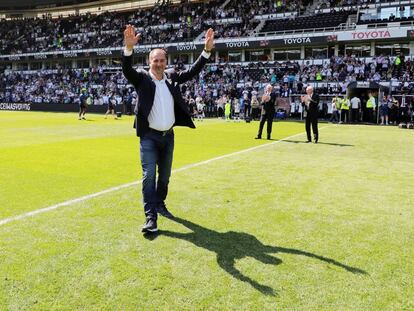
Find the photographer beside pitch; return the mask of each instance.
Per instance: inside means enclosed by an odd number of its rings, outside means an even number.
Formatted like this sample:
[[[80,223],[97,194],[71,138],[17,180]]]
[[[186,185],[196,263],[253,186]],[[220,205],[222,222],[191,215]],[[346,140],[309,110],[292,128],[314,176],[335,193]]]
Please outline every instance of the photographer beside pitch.
[[[124,31],[124,54],[122,66],[123,72],[126,78],[135,88],[138,94],[139,100],[135,121],[136,134],[140,139],[140,153],[143,179],[142,184],[143,202],[146,219],[142,232],[157,232],[157,213],[168,218],[174,217],[167,209],[164,202],[167,196],[169,180],[171,173],[174,145],[173,126],[185,126],[195,129],[187,105],[182,97],[179,85],[190,80],[199,74],[210,56],[214,45],[214,31],[210,28],[206,33],[204,50],[192,66],[187,70],[176,72],[172,69],[166,70],[167,62],[167,55],[165,50],[158,48],[152,50],[149,55],[149,71],[141,70],[133,70],[132,65],[132,57],[133,49],[139,39],[140,35],[136,34],[135,27],[131,25],[127,25]],[[158,178],[156,175],[158,167]]]

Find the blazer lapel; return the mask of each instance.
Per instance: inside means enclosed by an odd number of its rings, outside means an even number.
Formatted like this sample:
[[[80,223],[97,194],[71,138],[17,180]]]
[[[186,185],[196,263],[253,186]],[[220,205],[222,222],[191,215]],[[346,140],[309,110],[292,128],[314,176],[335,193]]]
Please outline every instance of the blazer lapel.
[[[150,96],[147,104],[143,105],[143,113],[146,119],[148,117],[150,113],[154,102],[156,87],[155,83],[153,81],[149,74],[149,92]]]
[[[165,81],[168,88],[173,96],[174,96],[174,89],[171,83],[172,83],[170,79],[166,79],[166,81]]]
[[[174,87],[171,83],[172,83],[170,79],[166,79],[166,81],[165,82],[170,92],[171,93],[174,100],[174,104],[175,104],[180,101],[178,99],[177,101],[176,95],[176,91]]]

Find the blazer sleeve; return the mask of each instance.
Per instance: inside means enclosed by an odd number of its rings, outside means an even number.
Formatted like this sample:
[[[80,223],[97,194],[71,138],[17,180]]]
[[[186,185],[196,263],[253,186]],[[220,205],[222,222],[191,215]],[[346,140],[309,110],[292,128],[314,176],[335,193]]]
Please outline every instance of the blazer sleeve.
[[[140,71],[136,71],[132,66],[132,56],[123,56],[122,63],[122,67],[123,73],[127,80],[136,87],[140,84],[143,78],[143,73]]]
[[[178,84],[180,84],[190,80],[194,77],[199,73],[200,73],[206,63],[207,63],[208,59],[200,55],[193,65],[187,70],[184,70],[174,74],[176,75],[175,79]]]

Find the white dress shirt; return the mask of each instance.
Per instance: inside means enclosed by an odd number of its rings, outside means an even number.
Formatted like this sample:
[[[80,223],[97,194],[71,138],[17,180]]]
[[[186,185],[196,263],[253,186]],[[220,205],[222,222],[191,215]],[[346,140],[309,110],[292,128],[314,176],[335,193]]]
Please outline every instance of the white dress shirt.
[[[148,117],[149,127],[156,130],[161,131],[165,131],[171,129],[175,121],[174,104],[174,100],[172,95],[166,83],[166,77],[165,73],[162,80],[157,80],[154,75],[150,71],[150,75],[153,81],[156,86],[153,105],[150,113]]]

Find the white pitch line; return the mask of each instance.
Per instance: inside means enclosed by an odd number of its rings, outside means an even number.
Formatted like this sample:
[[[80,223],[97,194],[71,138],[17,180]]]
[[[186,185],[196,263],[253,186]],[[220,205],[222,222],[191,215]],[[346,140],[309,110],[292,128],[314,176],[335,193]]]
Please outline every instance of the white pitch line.
[[[85,201],[99,196],[133,186],[139,185],[143,181],[141,180],[133,182],[114,187],[95,193],[84,196],[74,199],[63,202],[44,208],[0,220],[0,226],[4,225],[11,222],[17,221],[40,214],[55,210],[61,207],[68,206],[77,203]],[[219,160],[241,154],[256,150],[262,148],[271,146],[294,137],[306,134],[303,132],[282,139],[274,142],[253,147],[239,151],[217,157],[207,160],[187,165],[177,169],[172,170],[172,173],[176,173],[192,168],[210,163]],[[320,129],[326,128],[327,126]]]

